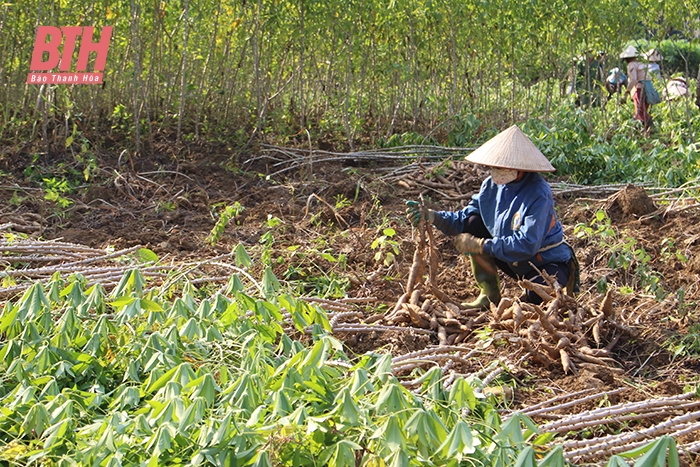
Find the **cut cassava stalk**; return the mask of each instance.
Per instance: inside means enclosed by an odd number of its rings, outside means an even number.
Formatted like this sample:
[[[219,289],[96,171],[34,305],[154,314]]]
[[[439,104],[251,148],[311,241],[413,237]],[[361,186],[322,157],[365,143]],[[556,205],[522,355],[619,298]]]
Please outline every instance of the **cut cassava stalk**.
[[[633,432],[629,432],[592,439],[590,444],[585,447],[569,451],[565,451],[565,457],[570,460],[575,459],[586,459],[605,454],[613,454],[629,450],[640,445],[648,443],[650,440],[662,435],[679,436],[689,433],[700,431],[700,423],[690,423],[700,418],[700,410],[675,417],[654,426]]]
[[[419,329],[400,326],[381,325],[373,324],[371,325],[343,323],[332,329],[335,332],[362,332],[385,331],[391,331],[412,332],[431,335],[436,334],[432,331],[427,329]],[[313,330],[309,330],[308,333],[311,334]]]
[[[571,424],[562,426],[552,430],[547,430],[548,432],[559,433],[576,432],[586,428],[614,424],[622,424],[626,422],[643,420],[644,419],[659,417],[659,413],[655,411],[647,412],[631,412],[628,410],[620,412],[628,415],[616,415],[612,418],[599,418],[573,421]],[[686,410],[700,406],[700,402],[685,404],[674,407],[674,410]]]
[[[665,398],[651,399],[639,402],[627,402],[600,408],[584,412],[565,416],[559,420],[545,424],[540,428],[544,432],[554,432],[583,421],[598,420],[614,417],[620,414],[652,412],[657,413],[669,413],[675,409],[688,404],[687,400],[695,396],[691,392],[679,395]],[[624,387],[611,392],[597,394],[596,398],[617,394],[626,391]],[[577,447],[589,445],[593,440],[585,440],[569,444],[569,447]],[[576,401],[579,403],[590,401],[592,396]],[[536,414],[534,413],[526,412],[531,416]],[[568,407],[559,406],[563,409]]]
[[[624,392],[630,390],[627,388],[619,388],[612,391],[606,392],[601,392],[590,395],[585,395],[596,390],[594,389],[589,389],[573,393],[568,395],[556,397],[522,410],[521,412],[531,417],[542,414],[571,408],[577,405],[600,399]],[[573,397],[578,398],[563,404],[553,405],[556,403]],[[542,431],[545,432],[544,428]]]
[[[442,355],[448,352],[464,352],[465,348],[456,346],[452,347],[448,346],[433,346],[422,350],[412,352],[393,358],[393,362],[395,363],[413,359],[417,359],[427,355]],[[472,348],[463,358],[469,358],[481,353],[477,350]]]
[[[344,312],[328,313],[329,322],[332,328],[339,324],[341,320],[344,320],[350,318],[359,318],[365,315],[360,312],[354,312]]]
[[[519,412],[525,415],[531,416],[538,413],[536,411],[544,408],[548,412],[553,405],[556,409],[555,403],[572,398],[576,398],[580,396],[589,394],[596,390],[592,388],[587,389],[568,394],[564,394],[551,398],[528,407],[523,409],[519,410]]]
[[[461,356],[452,354],[448,354],[440,355],[436,354],[422,357],[420,359],[412,361],[410,360],[404,361],[399,365],[392,365],[392,372],[395,373],[409,371],[423,366],[427,364],[435,366],[436,363],[447,361],[452,361],[467,365],[471,364],[472,362]]]

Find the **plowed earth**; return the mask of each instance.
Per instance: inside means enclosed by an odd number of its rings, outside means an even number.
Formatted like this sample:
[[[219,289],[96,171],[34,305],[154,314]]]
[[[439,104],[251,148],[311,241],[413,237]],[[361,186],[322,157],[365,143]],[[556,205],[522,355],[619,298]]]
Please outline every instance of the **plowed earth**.
[[[340,299],[341,295],[332,293],[334,282],[346,288],[346,296],[359,299],[357,322],[390,310],[403,293],[414,252],[416,233],[405,219],[405,200],[421,197],[434,209],[459,209],[478,188],[485,174],[461,161],[441,166],[427,162],[393,177],[391,170],[405,164],[370,159],[302,164],[270,179],[265,176],[276,171],[273,160],[243,155],[238,157],[194,146],[177,149],[163,145],[159,157],[130,161],[108,153],[98,155],[99,171],[89,185],[68,196],[73,204],[63,210],[44,198],[40,185],[25,175],[60,166],[70,168],[75,161],[69,156],[41,160],[33,167],[29,156],[4,154],[0,159],[3,176],[0,223],[10,222],[33,238],[69,242],[101,249],[142,245],[154,251],[164,263],[206,260],[229,252],[241,242],[256,262],[250,274],[260,278],[260,255],[270,251],[276,277],[293,284],[301,295]],[[683,393],[696,383],[700,362],[684,354],[675,358],[667,343],[685,340],[700,314],[700,256],[700,212],[686,191],[650,198],[655,192],[632,186],[604,190],[594,187],[567,188],[563,181],[552,177],[559,216],[565,226],[568,241],[574,246],[581,266],[582,287],[576,301],[597,310],[603,298],[602,283],[613,289],[613,308],[617,320],[635,331],[621,336],[612,350],[615,372],[582,370],[567,375],[560,364],[542,366],[530,360],[521,348],[509,345],[486,327],[476,330],[461,346],[482,349],[478,356],[460,364],[460,374],[476,373],[498,359],[508,370],[499,376],[500,383],[513,388],[503,402],[508,409],[522,409],[553,397],[588,389],[604,392],[627,387],[625,394],[609,396],[609,404]],[[414,332],[409,328],[404,331],[338,332],[351,354],[385,350],[399,356],[439,344],[434,334]],[[451,240],[435,230],[439,264],[437,283],[442,291],[460,301],[472,300],[478,293],[468,263],[456,253]],[[213,246],[206,242],[222,207],[238,202],[243,208]],[[574,227],[584,223],[595,232],[602,223],[592,224],[598,210],[604,210],[611,222],[607,238],[601,232],[578,238]],[[503,296],[516,299],[524,292],[517,282],[501,275]],[[436,180],[436,174],[455,186],[451,195],[422,183]],[[613,267],[609,264],[611,250],[633,261]],[[396,234],[371,248],[388,227]],[[568,410],[581,411],[596,407],[599,399]],[[658,301],[651,283],[668,294]],[[395,248],[398,253],[394,259],[386,254]],[[631,254],[643,248],[648,256]],[[624,243],[635,247],[625,251]]]

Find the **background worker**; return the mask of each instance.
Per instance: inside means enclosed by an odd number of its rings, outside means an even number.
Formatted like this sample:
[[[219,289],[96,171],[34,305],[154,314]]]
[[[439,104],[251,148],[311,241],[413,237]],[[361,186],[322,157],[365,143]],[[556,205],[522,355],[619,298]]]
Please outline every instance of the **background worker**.
[[[627,80],[627,76],[617,67],[615,67],[610,70],[608,77],[606,78],[605,85],[608,94],[606,102],[609,101],[613,94],[623,92],[621,91],[626,90]]]
[[[627,46],[619,56],[627,62],[627,74],[628,78],[627,91],[632,97],[635,108],[634,118],[642,123],[644,131],[649,131],[653,126],[653,121],[649,112],[649,104],[647,101],[645,91],[645,81],[649,79],[647,75],[646,66],[637,60],[638,52],[634,46]],[[627,94],[622,97],[625,103]]]
[[[556,215],[551,188],[539,172],[550,172],[556,170],[546,158],[520,129],[514,125],[491,139],[468,156],[466,160],[491,168],[491,176],[484,180],[479,191],[464,209],[457,211],[434,211],[415,201],[408,201],[407,216],[416,226],[421,217],[447,235],[454,236],[456,250],[469,256],[474,277],[481,292],[475,301],[463,304],[468,308],[488,309],[491,303],[498,303],[501,297],[498,269],[516,279],[525,278],[540,284],[546,284],[535,268],[546,271],[571,293],[578,291],[579,271],[572,249],[564,240],[563,228]],[[541,303],[541,297],[527,289],[525,300],[536,304]]]
[[[646,66],[647,75],[661,81],[661,69],[659,64],[663,59],[663,57],[659,51],[655,49],[652,49],[644,54],[644,58],[649,62]]]

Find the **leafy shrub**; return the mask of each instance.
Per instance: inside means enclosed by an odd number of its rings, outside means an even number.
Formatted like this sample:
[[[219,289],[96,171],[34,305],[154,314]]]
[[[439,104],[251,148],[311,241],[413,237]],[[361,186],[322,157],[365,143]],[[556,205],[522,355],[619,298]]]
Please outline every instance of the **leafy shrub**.
[[[700,152],[693,136],[700,131],[700,116],[687,113],[683,102],[663,103],[652,108],[651,112],[657,124],[655,133],[646,137],[640,132],[636,121],[631,120],[631,105],[614,110],[619,123],[614,126],[609,114],[614,103],[609,103],[608,110],[593,108],[584,110],[567,101],[562,101],[553,111],[549,119],[532,119],[522,125],[523,129],[555,167],[557,176],[568,176],[571,182],[585,184],[627,183],[632,182],[649,183],[661,186],[679,186],[700,176]]]

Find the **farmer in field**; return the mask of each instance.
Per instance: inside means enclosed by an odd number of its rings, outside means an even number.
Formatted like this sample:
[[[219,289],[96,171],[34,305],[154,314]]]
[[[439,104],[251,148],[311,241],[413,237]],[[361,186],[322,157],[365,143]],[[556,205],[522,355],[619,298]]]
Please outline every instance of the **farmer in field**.
[[[576,93],[576,98],[575,102],[577,106],[596,106],[600,104],[601,99],[599,83],[603,83],[604,77],[603,64],[605,60],[605,54],[601,51],[586,50],[583,55],[574,58],[574,65],[569,78],[571,82],[567,93]]]
[[[617,67],[613,67],[615,68],[611,69],[605,83],[606,90],[608,91],[608,95],[607,100],[611,100],[610,99],[614,93],[618,93],[625,89],[627,84],[627,76]]]
[[[416,226],[421,217],[447,235],[454,236],[457,250],[469,256],[474,277],[481,291],[477,299],[463,306],[474,309],[488,309],[491,303],[497,304],[501,299],[498,269],[516,279],[524,278],[540,284],[546,284],[535,268],[546,271],[571,293],[577,291],[579,279],[578,268],[572,249],[564,240],[562,225],[556,216],[551,188],[539,172],[550,172],[555,170],[547,159],[518,127],[514,125],[488,141],[468,156],[466,160],[491,168],[491,175],[482,184],[480,190],[466,207],[458,211],[434,211],[414,201],[408,201],[407,216]],[[541,303],[541,297],[528,289],[524,300],[536,304]]]
[[[641,121],[645,132],[650,131],[653,126],[653,121],[649,113],[649,104],[647,101],[645,90],[645,84],[648,79],[646,66],[637,60],[638,52],[634,46],[627,46],[619,56],[627,62],[627,72],[628,78],[627,91],[632,97],[635,107],[634,119]],[[625,103],[627,94],[622,97]]]
[[[644,58],[649,62],[646,66],[647,75],[661,81],[661,69],[659,64],[663,59],[663,57],[659,51],[655,49],[651,49],[644,54]]]
[[[665,99],[672,100],[676,99],[680,97],[688,97],[689,95],[688,86],[685,78],[681,76],[672,77],[668,82],[662,94]]]

